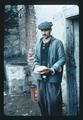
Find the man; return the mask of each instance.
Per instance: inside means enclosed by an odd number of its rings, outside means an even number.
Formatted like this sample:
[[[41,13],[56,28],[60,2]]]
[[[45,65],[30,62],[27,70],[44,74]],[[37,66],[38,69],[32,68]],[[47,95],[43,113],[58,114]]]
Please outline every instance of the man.
[[[34,72],[37,73],[39,73],[40,77],[38,79],[37,77],[38,89],[38,98],[39,96],[38,102],[41,112],[43,116],[61,116],[62,112],[62,98],[61,85],[63,69],[63,66],[65,62],[65,56],[64,49],[63,45],[61,41],[55,38],[51,35],[52,27],[52,22],[48,22],[46,21],[38,25],[38,29],[41,30],[42,37],[41,39],[37,41],[35,48],[34,68]]]

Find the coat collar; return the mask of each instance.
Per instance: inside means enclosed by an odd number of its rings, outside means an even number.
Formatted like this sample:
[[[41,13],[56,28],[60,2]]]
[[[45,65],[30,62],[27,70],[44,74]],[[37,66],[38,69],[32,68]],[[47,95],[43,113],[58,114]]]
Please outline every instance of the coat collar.
[[[50,37],[51,42],[55,40],[57,38],[54,38],[51,34],[51,39]],[[44,38],[40,38],[40,42],[42,42],[42,39]]]

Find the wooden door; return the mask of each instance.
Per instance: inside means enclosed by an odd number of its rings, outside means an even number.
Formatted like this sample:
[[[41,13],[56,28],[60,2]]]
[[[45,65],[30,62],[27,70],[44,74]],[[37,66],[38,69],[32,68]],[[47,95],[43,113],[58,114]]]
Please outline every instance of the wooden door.
[[[80,83],[79,78],[80,78],[79,73],[79,62],[80,58],[79,53],[79,47],[80,49],[79,44],[79,19],[77,18],[73,20],[73,24],[74,36],[74,53],[75,61],[76,75],[77,91],[77,103],[78,101],[77,108],[79,113],[79,98],[80,98],[79,94],[80,96],[79,91],[80,89],[78,88],[80,87],[79,84],[80,86],[79,81]]]
[[[76,18],[69,18],[67,19],[66,34],[67,32],[66,36],[67,34],[66,45],[66,63],[67,73],[66,71],[67,75],[67,82],[68,94],[67,98],[68,96],[68,113],[70,116],[74,116],[78,115],[78,108],[79,104],[78,106],[79,102],[78,104],[79,100],[79,23],[78,18],[74,17]]]

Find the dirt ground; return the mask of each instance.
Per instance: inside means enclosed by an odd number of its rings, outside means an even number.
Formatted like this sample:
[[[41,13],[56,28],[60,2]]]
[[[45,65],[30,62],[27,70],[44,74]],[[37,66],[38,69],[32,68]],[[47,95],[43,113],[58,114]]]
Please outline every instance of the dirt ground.
[[[9,116],[41,116],[39,107],[37,103],[32,101],[31,98],[30,93],[21,93],[23,94],[15,95],[11,95],[13,96],[6,94],[4,96],[4,115]]]
[[[31,99],[31,95],[29,91],[28,93],[26,92],[24,93],[23,93],[16,95],[10,95],[7,93],[4,94],[4,115],[7,116],[41,116],[40,108],[39,107],[37,103],[38,102],[33,102]],[[65,116],[67,114],[65,110],[65,108],[63,105],[63,116]]]

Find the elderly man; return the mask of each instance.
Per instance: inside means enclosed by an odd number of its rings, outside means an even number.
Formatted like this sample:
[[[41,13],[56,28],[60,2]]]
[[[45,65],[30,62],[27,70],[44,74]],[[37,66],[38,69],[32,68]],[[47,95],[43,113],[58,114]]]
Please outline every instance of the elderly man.
[[[38,88],[38,103],[43,117],[44,116],[61,116],[62,114],[62,98],[61,85],[63,70],[63,66],[65,63],[65,54],[63,45],[61,41],[55,38],[51,35],[52,27],[52,22],[51,22],[46,21],[38,25],[38,29],[41,30],[42,37],[41,39],[37,41],[35,48],[34,69],[33,67],[34,71],[35,72],[40,74],[40,76],[41,77],[37,78]]]

